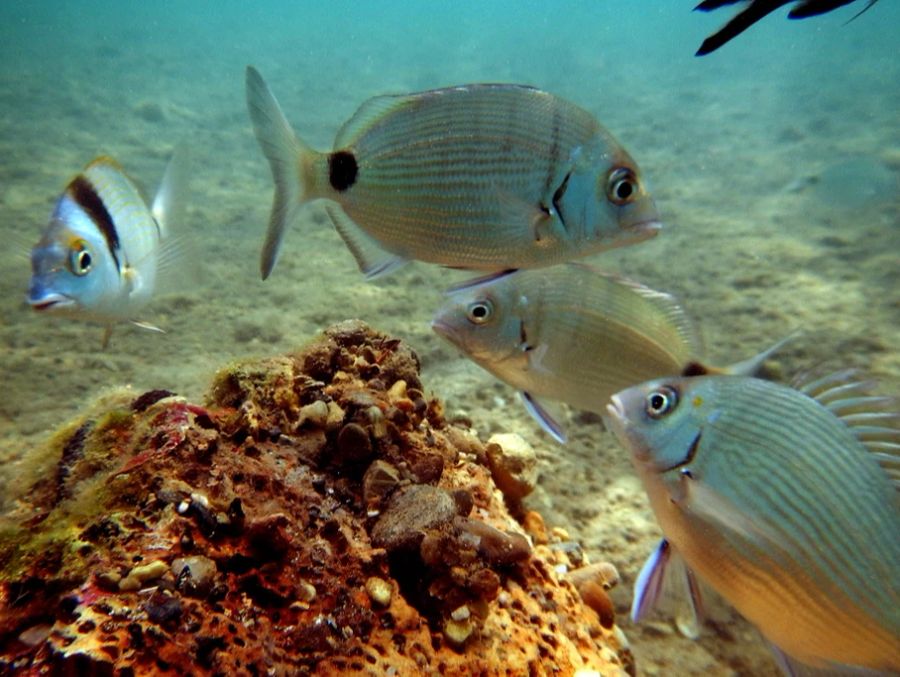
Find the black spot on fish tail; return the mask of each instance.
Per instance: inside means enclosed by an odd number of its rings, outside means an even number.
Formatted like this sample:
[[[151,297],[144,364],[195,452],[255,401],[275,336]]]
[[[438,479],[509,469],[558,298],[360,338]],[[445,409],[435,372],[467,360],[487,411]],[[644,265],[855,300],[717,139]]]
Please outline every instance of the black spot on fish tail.
[[[705,366],[700,363],[695,361],[690,361],[682,370],[681,376],[686,377],[690,377],[707,375],[710,371]]]
[[[354,155],[348,151],[336,151],[329,156],[329,180],[331,185],[336,191],[341,192],[345,191],[355,183],[358,175],[358,165]]]
[[[119,270],[121,269],[118,253],[120,246],[120,240],[112,217],[102,199],[91,182],[85,177],[79,174],[69,185],[67,190],[72,198],[88,215],[92,222],[96,225],[103,235],[107,243],[108,248]]]

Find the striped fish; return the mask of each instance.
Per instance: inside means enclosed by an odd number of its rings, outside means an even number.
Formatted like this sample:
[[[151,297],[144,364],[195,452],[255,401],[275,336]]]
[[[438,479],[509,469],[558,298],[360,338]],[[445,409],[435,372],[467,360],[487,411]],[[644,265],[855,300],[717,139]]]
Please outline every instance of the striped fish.
[[[382,96],[367,100],[337,134],[332,152],[320,153],[309,148],[295,136],[270,90],[254,67],[246,68],[247,102],[256,137],[270,164],[275,182],[274,202],[261,262],[262,277],[267,278],[275,265],[284,232],[302,204],[321,197],[330,200],[326,210],[363,271],[369,278],[385,274],[411,258],[452,267],[495,271],[546,266],[652,237],[659,229],[658,214],[632,158],[587,111],[538,89],[513,85],[469,85],[398,96]]]
[[[548,433],[561,443],[566,439],[554,402],[562,402],[579,409],[603,413],[609,396],[624,388],[654,378],[703,368],[694,363],[700,352],[698,339],[685,312],[672,296],[615,275],[605,274],[585,264],[571,263],[538,270],[525,270],[464,284],[448,292],[447,299],[432,320],[432,329],[489,372],[521,392],[526,407]],[[751,374],[781,343],[746,363],[729,368]]]
[[[630,452],[665,538],[640,575],[631,612],[638,619],[653,605],[672,553],[679,555],[690,569],[737,608],[792,663],[819,669],[857,668],[897,673],[900,669],[900,435],[897,415],[885,409],[893,400],[868,394],[869,383],[856,382],[852,372],[842,372],[795,389],[748,377],[714,376],[658,380],[622,391],[613,397],[605,420]]]
[[[137,187],[115,160],[102,155],[94,160],[70,182],[58,200],[45,233],[31,251],[32,274],[27,301],[36,310],[100,322],[107,327],[106,343],[112,323],[128,319],[145,328],[161,330],[135,319],[157,290],[162,264],[172,261],[176,248],[172,239],[167,237],[180,183],[179,168],[175,161],[170,162],[152,206],[148,206]]]

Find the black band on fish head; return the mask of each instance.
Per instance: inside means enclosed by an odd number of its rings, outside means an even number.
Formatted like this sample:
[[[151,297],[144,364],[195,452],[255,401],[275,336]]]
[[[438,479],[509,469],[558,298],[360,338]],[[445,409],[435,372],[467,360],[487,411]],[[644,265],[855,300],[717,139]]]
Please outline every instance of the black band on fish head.
[[[333,153],[329,157],[329,180],[332,187],[339,192],[343,192],[353,185],[356,181],[358,173],[358,165],[354,155],[350,152],[346,151],[338,151]]]

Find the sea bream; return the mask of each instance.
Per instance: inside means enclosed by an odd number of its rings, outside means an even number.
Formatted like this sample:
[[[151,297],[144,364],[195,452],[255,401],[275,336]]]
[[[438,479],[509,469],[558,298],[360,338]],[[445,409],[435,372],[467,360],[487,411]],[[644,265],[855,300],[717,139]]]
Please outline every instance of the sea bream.
[[[603,413],[608,398],[617,391],[652,378],[711,368],[700,365],[701,345],[688,316],[673,297],[617,275],[607,274],[581,263],[569,263],[538,270],[524,270],[465,283],[448,291],[445,303],[437,310],[431,324],[434,331],[464,352],[473,361],[520,392],[528,410],[548,433],[561,443],[566,438],[555,402],[562,402],[579,409]],[[733,373],[752,373],[782,342],[751,360],[726,368]]]
[[[402,95],[380,96],[366,101],[339,131],[331,152],[316,152],[296,137],[262,76],[250,66],[246,72],[247,103],[256,138],[270,164],[275,184],[274,202],[261,259],[261,274],[266,279],[275,265],[284,233],[302,204],[322,197],[328,200],[326,210],[363,271],[369,278],[384,274],[413,259],[451,267],[495,271],[546,266],[650,238],[660,229],[659,216],[636,163],[588,111],[546,92],[526,86],[475,84]]]
[[[174,157],[168,166],[152,206],[148,205],[137,186],[116,161],[106,155],[95,159],[69,183],[57,202],[48,224],[40,240],[31,251],[32,274],[28,294],[28,302],[35,310],[99,322],[107,327],[106,342],[113,323],[131,321],[145,328],[158,329],[138,319],[140,311],[149,303],[158,287],[163,269],[173,262],[178,252],[178,241],[170,236],[173,215],[178,206],[179,191],[182,185],[179,166]]]
[[[698,579],[707,583],[757,627],[779,651],[789,674],[797,674],[796,663],[818,669],[842,669],[846,666],[895,674],[900,670],[900,417],[890,410],[894,400],[869,394],[870,383],[856,381],[854,372],[843,372],[810,382],[797,389],[753,378],[721,375],[656,380],[624,390],[612,397],[604,420],[629,451],[665,538],[644,566],[635,588],[632,616],[638,621],[653,607],[674,557],[680,557]],[[695,596],[695,608],[703,607]]]

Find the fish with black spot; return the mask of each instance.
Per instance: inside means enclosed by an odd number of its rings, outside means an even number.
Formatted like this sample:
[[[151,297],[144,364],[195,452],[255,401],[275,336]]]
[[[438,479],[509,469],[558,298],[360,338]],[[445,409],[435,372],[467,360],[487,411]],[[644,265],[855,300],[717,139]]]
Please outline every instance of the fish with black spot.
[[[549,93],[530,87],[506,84],[473,84],[404,95],[379,96],[365,102],[338,133],[331,152],[317,152],[297,138],[264,80],[252,66],[246,69],[247,102],[256,137],[270,164],[275,184],[274,202],[261,259],[261,274],[266,279],[275,265],[285,231],[302,204],[321,198],[328,200],[326,211],[367,277],[384,275],[410,259],[451,267],[496,272],[510,269],[543,267],[650,238],[660,230],[659,216],[634,159],[589,112]]]
[[[130,321],[146,329],[161,330],[137,318],[159,289],[161,280],[174,269],[185,241],[171,236],[171,228],[177,214],[183,182],[180,161],[172,157],[151,206],[146,202],[139,188],[114,159],[102,155],[92,161],[68,185],[58,200],[44,233],[31,252],[32,273],[28,293],[28,303],[37,311],[99,322],[106,327],[104,346],[115,322]]]

